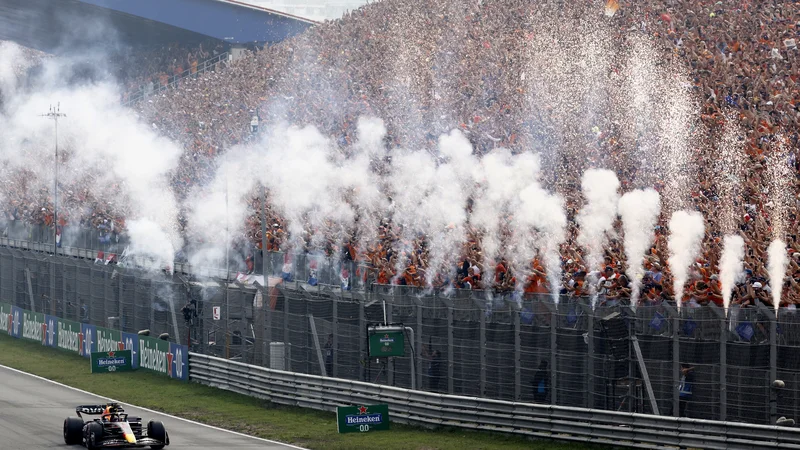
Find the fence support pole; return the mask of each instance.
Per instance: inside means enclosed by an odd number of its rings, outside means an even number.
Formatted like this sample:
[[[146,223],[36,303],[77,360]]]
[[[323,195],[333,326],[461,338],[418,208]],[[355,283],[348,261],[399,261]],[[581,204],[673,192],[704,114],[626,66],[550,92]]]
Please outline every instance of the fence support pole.
[[[772,383],[777,379],[777,317],[773,310],[760,302],[756,301],[757,307],[762,314],[767,317],[770,323],[769,340],[770,349],[769,360],[769,378],[768,382],[769,396],[769,425],[775,425],[777,418],[777,390],[772,387]]]
[[[680,403],[679,393],[680,375],[680,349],[679,334],[680,312],[664,301],[662,305],[670,317],[672,336],[672,383],[671,387],[672,393],[672,412],[674,417],[679,417],[680,413],[679,409]]]
[[[80,321],[75,318],[72,318],[67,315],[67,279],[65,270],[62,264],[61,266],[60,264],[62,273],[62,317],[72,320]],[[55,259],[55,256],[52,257]]]
[[[521,401],[521,326],[520,311],[515,311],[513,315],[514,337],[514,353],[515,375],[515,382],[514,401]]]
[[[312,332],[312,335],[316,352],[321,375],[324,377],[331,376],[331,374],[328,374],[326,369],[324,356],[321,348],[319,338],[316,327],[314,318],[312,314],[309,314],[308,316],[310,328]]]
[[[718,420],[725,422],[727,414],[727,379],[726,375],[727,367],[727,328],[725,311],[713,303],[709,303],[709,307],[717,316],[719,327],[719,413]]]
[[[594,362],[595,358],[594,347],[594,319],[595,313],[590,304],[581,302],[579,304],[586,314],[587,320],[587,332],[586,336],[587,340],[587,360],[586,365],[587,369],[586,384],[586,390],[587,394],[585,407],[590,408],[594,408],[594,397],[595,377]]]
[[[424,340],[423,335],[423,308],[421,303],[418,303],[416,307],[416,323],[418,331],[416,335],[415,350],[417,361],[423,362],[423,345]],[[416,384],[419,389],[424,389],[422,382],[422,374],[424,370],[424,364],[417,364],[416,370],[417,384]]]
[[[387,381],[389,386],[395,386],[395,380],[396,358],[389,358],[389,364],[387,364]],[[394,302],[396,293],[393,291],[391,298],[392,301],[388,303],[384,302],[384,312],[386,319],[386,324],[393,323],[392,311],[392,307]]]
[[[117,272],[118,282],[118,305],[117,303],[118,311],[118,319],[121,331],[126,331],[127,329],[125,321],[126,321],[126,317],[124,317],[123,300],[123,281],[124,277],[121,273]]]
[[[557,304],[548,300],[544,300],[545,304],[549,310],[550,314],[550,395],[551,405],[557,405],[557,324],[558,315]]]
[[[366,341],[368,338],[366,335],[365,310],[364,303],[369,301],[369,296],[374,295],[368,292],[366,298],[358,303],[358,307],[359,321],[358,326],[359,340],[359,360],[363,360],[366,364],[360,364],[359,372],[359,379],[363,381],[369,381],[366,377],[366,366],[369,361],[369,355],[367,354]],[[361,333],[365,333],[363,337]]]
[[[30,269],[26,267],[25,270],[26,282],[29,299],[30,306],[30,310],[35,313],[36,311],[33,293],[31,279]],[[91,290],[91,285],[90,288]]]
[[[486,374],[487,366],[486,343],[486,309],[485,305],[481,311],[479,321],[479,356],[480,360],[479,379],[479,396],[484,397],[486,396]]]
[[[452,394],[454,391],[454,346],[453,323],[453,311],[452,307],[448,306],[446,307],[447,317],[447,363],[448,385],[448,393]]]
[[[333,296],[332,311],[332,340],[331,344],[332,348],[332,373],[326,375],[333,377],[337,377],[338,367],[338,359],[339,327],[338,310],[339,296]]]
[[[283,340],[285,344],[286,351],[286,355],[291,355],[291,345],[289,331],[289,323],[290,317],[289,313],[290,297],[288,294],[288,290],[283,290],[284,300],[283,327]],[[291,359],[287,356],[285,369],[291,371]]]

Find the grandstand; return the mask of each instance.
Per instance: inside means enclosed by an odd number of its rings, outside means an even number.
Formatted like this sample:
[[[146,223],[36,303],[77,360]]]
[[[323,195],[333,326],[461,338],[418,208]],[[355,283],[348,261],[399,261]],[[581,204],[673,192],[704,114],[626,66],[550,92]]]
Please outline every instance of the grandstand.
[[[391,152],[410,147],[439,152],[438,136],[458,128],[480,158],[507,147],[514,156],[533,149],[543,152],[541,180],[564,200],[568,219],[559,263],[547,266],[536,251],[525,265],[513,253],[486,249],[487,230],[463,220],[463,238],[445,252],[445,269],[428,267],[435,244],[425,228],[408,230],[402,218],[379,212],[369,233],[353,222],[346,231],[325,230],[324,218],[309,219],[309,211],[289,218],[285,203],[262,202],[260,186],[249,188],[243,201],[250,211],[244,222],[234,225],[234,243],[243,261],[264,249],[318,252],[334,259],[354,260],[368,269],[358,273],[373,283],[555,293],[586,295],[590,289],[584,279],[610,270],[604,296],[623,300],[631,296],[621,221],[616,221],[598,264],[590,265],[585,248],[579,244],[578,214],[585,202],[580,189],[580,178],[591,166],[610,168],[621,182],[621,191],[654,186],[665,200],[652,245],[646,249],[643,301],[675,297],[669,247],[668,215],[680,208],[700,211],[707,221],[701,249],[692,261],[682,297],[685,302],[722,302],[721,269],[722,237],[734,231],[742,236],[747,248],[743,261],[746,274],[730,301],[745,306],[757,299],[771,304],[770,292],[784,285],[782,303],[791,307],[800,300],[800,245],[797,241],[797,148],[798,104],[796,44],[800,14],[789,2],[745,2],[732,6],[718,2],[621,2],[609,9],[605,3],[585,2],[569,7],[554,1],[535,8],[528,2],[504,0],[465,3],[418,0],[388,0],[366,6],[285,41],[248,52],[221,70],[189,78],[164,95],[133,105],[137,114],[183,148],[179,163],[171,172],[171,188],[179,201],[187,201],[194,189],[213,183],[223,155],[234,146],[253,145],[278,122],[314,126],[344,154],[358,138],[358,117],[373,116],[385,120],[385,159],[372,161],[378,172],[390,170]],[[634,110],[590,123],[581,118],[592,109],[564,100],[578,92],[547,83],[548,76],[562,81],[557,55],[533,50],[545,44],[550,34],[567,40],[558,50],[566,61],[572,52],[604,52],[617,45],[635,48],[638,38],[646,38],[651,53],[641,56],[658,77],[671,77],[665,66],[674,67],[688,85],[687,98],[696,103],[686,124],[698,130],[682,141],[687,185],[670,187],[671,172],[663,167],[675,146],[666,133],[651,154],[640,153],[646,142],[624,122]],[[123,208],[105,210],[90,200],[65,195],[69,219],[60,225],[66,228],[115,222],[115,232],[125,235]],[[15,184],[4,192],[6,217],[48,227],[49,202],[38,204],[34,194]],[[727,122],[736,123],[732,142],[742,144],[742,180],[734,194],[725,192],[720,157]],[[774,281],[769,275],[767,244],[776,239],[785,241],[789,278]],[[773,165],[792,164],[784,185],[769,189]],[[512,228],[500,226],[493,246],[502,249],[514,244]],[[652,85],[656,101],[683,95],[670,86]],[[187,211],[179,221],[189,249],[194,238]],[[594,87],[604,95],[622,92],[604,84],[607,74],[599,74]],[[597,45],[593,47],[568,30],[577,23]],[[291,236],[290,230],[302,230],[305,223],[314,240]],[[776,202],[780,203],[782,236],[776,236]],[[468,218],[475,196],[462,198]],[[554,266],[564,271],[560,279],[547,278]],[[720,202],[733,219],[721,218]],[[784,188],[786,195],[778,200],[773,193]],[[60,188],[79,193],[80,185]],[[597,111],[612,111],[617,105],[607,105]],[[677,206],[670,203],[675,196],[683,197]],[[357,209],[357,216],[376,212]],[[645,156],[651,166],[638,165]],[[605,61],[614,73],[615,61]],[[540,98],[551,94],[552,104]]]

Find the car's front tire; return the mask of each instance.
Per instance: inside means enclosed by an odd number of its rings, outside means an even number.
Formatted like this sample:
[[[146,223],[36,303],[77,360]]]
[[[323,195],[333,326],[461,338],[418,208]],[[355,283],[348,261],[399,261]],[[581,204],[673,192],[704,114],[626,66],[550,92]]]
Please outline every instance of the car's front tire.
[[[103,437],[103,426],[97,422],[93,422],[88,424],[86,432],[86,446],[88,450],[93,450],[98,449]]]
[[[147,425],[147,435],[148,437],[168,444],[168,436],[164,426],[162,422],[158,421],[150,421]],[[153,445],[150,449],[158,450],[163,449],[164,445]]]
[[[69,417],[64,420],[63,433],[65,444],[70,445],[77,445],[82,443],[82,436],[84,421],[77,417]]]

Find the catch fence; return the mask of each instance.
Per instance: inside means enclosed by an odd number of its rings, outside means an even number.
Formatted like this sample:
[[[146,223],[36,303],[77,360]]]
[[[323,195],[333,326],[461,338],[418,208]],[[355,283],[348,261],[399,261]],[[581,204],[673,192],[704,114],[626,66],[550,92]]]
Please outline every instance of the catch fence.
[[[730,319],[714,305],[678,310],[668,303],[630,308],[608,302],[592,310],[588,299],[569,297],[498,295],[480,291],[425,292],[411,287],[369,285],[348,290],[336,285],[307,283],[305,261],[294,257],[292,278],[269,277],[269,286],[197,276],[180,264],[175,274],[153,273],[94,262],[89,251],[62,248],[65,256],[53,256],[46,245],[0,239],[0,296],[19,307],[129,332],[149,329],[152,336],[167,332],[172,340],[188,344],[193,352],[276,369],[456,395],[563,406],[664,415],[773,425],[779,418],[800,419],[800,316],[783,308],[776,319],[774,311],[764,306],[731,310]],[[383,322],[410,327],[405,356],[379,361],[367,357],[367,326]],[[679,396],[683,369],[692,368],[686,381],[692,384],[691,397]],[[329,270],[332,279],[341,271]],[[316,276],[324,276],[320,265]]]

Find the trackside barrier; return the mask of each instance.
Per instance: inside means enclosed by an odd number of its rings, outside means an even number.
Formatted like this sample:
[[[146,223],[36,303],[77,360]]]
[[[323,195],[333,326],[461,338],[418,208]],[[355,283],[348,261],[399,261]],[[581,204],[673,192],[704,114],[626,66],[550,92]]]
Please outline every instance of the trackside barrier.
[[[44,346],[65,350],[90,359],[91,352],[105,352],[117,350],[131,350],[133,355],[133,367],[146,369],[175,379],[188,380],[188,351],[186,346],[146,336],[109,329],[85,323],[80,323],[41,313],[37,313],[8,304],[0,303],[0,332],[16,338],[39,342]]]
[[[512,433],[531,437],[604,444],[640,448],[765,449],[800,449],[800,430],[794,428],[658,416],[601,410],[543,405],[432,393],[341,379],[274,370],[190,352],[190,380],[203,384],[281,404],[334,412],[337,406],[380,403],[389,405],[393,421],[426,426],[449,426],[470,429]]]

